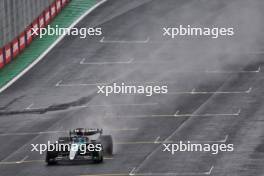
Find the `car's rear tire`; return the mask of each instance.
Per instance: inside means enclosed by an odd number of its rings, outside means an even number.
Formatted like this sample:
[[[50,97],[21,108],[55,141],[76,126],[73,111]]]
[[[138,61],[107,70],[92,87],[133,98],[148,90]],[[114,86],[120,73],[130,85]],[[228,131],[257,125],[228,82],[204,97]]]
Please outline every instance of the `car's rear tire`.
[[[111,135],[102,135],[101,137],[100,135],[100,139],[103,149],[104,155],[113,155],[113,140]]]
[[[93,162],[97,164],[98,164],[103,162],[103,155],[102,155],[100,156],[98,157],[100,158],[93,158]]]
[[[46,156],[46,163],[49,165],[53,165],[57,164],[56,158],[58,155],[56,151],[47,151]]]
[[[100,158],[100,159],[97,160],[97,163],[102,163],[104,158],[103,157],[102,155]]]

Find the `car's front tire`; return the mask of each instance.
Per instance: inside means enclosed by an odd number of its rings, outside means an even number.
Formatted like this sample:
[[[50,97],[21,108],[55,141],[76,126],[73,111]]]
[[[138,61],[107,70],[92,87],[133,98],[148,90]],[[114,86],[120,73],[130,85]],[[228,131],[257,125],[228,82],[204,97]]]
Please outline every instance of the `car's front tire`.
[[[101,157],[95,159],[94,157],[93,162],[97,164],[102,163],[103,163],[103,156],[99,156]]]
[[[55,151],[47,151],[46,155],[46,159],[45,160],[48,166],[49,165],[53,165],[57,164],[56,158],[57,156],[57,152]]]

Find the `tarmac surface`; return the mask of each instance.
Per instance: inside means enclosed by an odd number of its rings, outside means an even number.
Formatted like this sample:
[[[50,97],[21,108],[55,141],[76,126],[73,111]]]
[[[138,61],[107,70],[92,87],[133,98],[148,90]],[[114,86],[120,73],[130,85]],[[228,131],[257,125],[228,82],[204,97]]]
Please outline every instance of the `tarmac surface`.
[[[64,39],[39,63],[13,85],[0,94],[0,175],[11,176],[40,176],[65,175],[110,176],[127,175],[168,176],[172,175],[257,176],[264,175],[264,127],[264,107],[263,98],[264,76],[262,71],[264,50],[263,45],[263,27],[259,23],[264,15],[263,8],[264,2],[241,0],[151,0],[110,0],[95,10],[76,26],[81,27],[102,27],[104,35],[83,39],[71,36]],[[45,156],[31,150],[31,144],[45,144],[48,140],[55,141],[59,136],[66,135],[68,130],[79,127],[103,128],[105,133],[113,135],[115,152],[113,156],[106,158],[103,164],[80,163],[64,163],[54,166],[47,166],[44,161]],[[192,37],[188,36],[172,39],[163,36],[162,28],[181,25],[234,27],[236,34],[232,37],[224,36],[214,39],[207,37]],[[114,82],[132,85],[168,85],[168,93],[150,96],[138,94],[113,94],[107,97],[102,94],[97,94],[97,85],[106,85]],[[179,143],[179,141],[191,141],[195,143],[224,144],[234,144],[234,152],[220,152],[215,155],[208,152],[177,152],[173,155],[163,151],[163,143]]]

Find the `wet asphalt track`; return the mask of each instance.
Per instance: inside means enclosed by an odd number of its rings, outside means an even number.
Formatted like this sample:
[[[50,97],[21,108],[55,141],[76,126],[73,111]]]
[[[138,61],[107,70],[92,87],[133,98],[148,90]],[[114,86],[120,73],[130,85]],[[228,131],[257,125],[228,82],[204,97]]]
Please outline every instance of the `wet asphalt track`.
[[[35,67],[0,95],[1,114],[0,119],[0,175],[10,176],[17,175],[26,176],[79,175],[150,175],[175,175],[260,176],[264,174],[264,134],[263,73],[261,69],[263,62],[263,43],[260,35],[257,40],[250,40],[250,36],[256,37],[258,30],[254,30],[254,34],[247,34],[248,30],[244,29],[249,23],[253,26],[257,20],[255,13],[248,13],[247,8],[247,1],[189,0],[146,1],[142,0],[113,0],[104,4],[78,24],[79,27],[99,26],[103,28],[104,36],[85,39],[75,37],[67,37],[58,45]],[[62,163],[61,165],[49,167],[43,162],[44,156],[30,151],[30,144],[45,143],[49,140],[55,140],[66,131],[78,127],[93,127],[104,128],[105,132],[113,135],[115,142],[115,153],[113,157],[107,158],[103,164],[98,165],[86,163]],[[182,24],[190,24],[211,25],[220,22],[236,25],[238,11],[248,17],[240,27],[236,37],[216,40],[204,38],[170,40],[162,37],[161,27]],[[170,94],[147,97],[143,95],[112,95],[108,97],[96,94],[96,84],[112,82],[135,84],[168,85]],[[173,155],[162,152],[161,142],[165,140],[176,142],[189,140],[204,143],[234,143],[235,152],[214,154],[201,152],[184,152]],[[250,10],[263,6],[264,2],[248,7]],[[241,4],[239,11],[234,7]]]

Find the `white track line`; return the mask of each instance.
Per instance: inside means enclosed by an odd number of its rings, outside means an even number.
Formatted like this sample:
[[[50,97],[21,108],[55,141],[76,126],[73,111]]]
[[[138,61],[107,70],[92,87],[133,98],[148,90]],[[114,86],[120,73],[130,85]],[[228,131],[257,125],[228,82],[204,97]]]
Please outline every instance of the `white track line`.
[[[194,89],[191,90],[193,91],[187,92],[189,91],[183,92],[185,91],[181,92],[180,91],[178,92],[168,92],[167,94],[171,95],[178,94],[188,94],[192,95],[203,94],[248,94],[252,92],[252,87],[250,87],[250,88],[244,91],[214,91],[216,92],[212,91],[196,91],[194,87]]]
[[[153,117],[203,117],[218,116],[239,116],[241,112],[241,109],[240,109],[235,113],[223,113],[215,114],[211,113],[199,114],[178,114],[177,112],[178,112],[180,111],[176,111],[176,113],[175,114],[171,115],[162,114],[156,115],[150,115]]]
[[[207,173],[206,171],[206,175],[211,175],[212,172],[214,168],[214,167],[213,165]]]
[[[110,83],[98,83],[84,84],[86,83],[80,84],[65,84],[61,83],[64,81],[61,80],[59,81],[55,84],[55,87],[76,87],[91,86],[98,86],[107,85]]]
[[[129,172],[129,176],[134,176],[135,174],[135,172],[136,168],[134,168]]]
[[[197,143],[226,143],[229,137],[229,135],[227,135],[223,138],[225,139],[215,140],[179,140],[175,141],[171,140],[160,140],[160,136],[158,136],[154,141],[148,140],[150,141],[145,140],[147,141],[118,141],[114,144],[119,145],[129,145],[146,144],[168,144],[184,142],[186,143],[189,142],[194,144]]]
[[[102,118],[118,118],[122,119],[131,118],[178,118],[183,117],[181,118],[192,117],[207,117],[216,116],[220,117],[233,116],[240,116],[241,111],[240,109],[235,113],[223,113],[215,114],[211,113],[199,114],[153,114],[147,115],[149,114],[141,115],[129,115],[111,116],[105,116]]]
[[[207,70],[204,72],[209,73],[260,73],[261,71],[261,67],[259,66],[257,70],[247,71],[242,70],[240,71],[233,71],[229,70],[231,71],[225,70],[227,71],[221,70]]]
[[[228,74],[229,72],[229,74],[236,73],[260,73],[261,71],[261,66],[260,66],[255,70],[208,70],[210,69],[206,70],[178,70],[180,71],[176,70],[172,72],[179,73],[224,73]],[[176,62],[174,61],[135,61],[130,63],[131,64],[158,64],[156,65],[161,64],[171,64],[175,63],[176,65]]]
[[[118,129],[104,129],[104,131],[136,131],[139,129],[137,128],[122,128]]]
[[[25,162],[25,160],[30,156],[26,156],[21,160],[16,162],[16,164],[20,164],[24,162]]]
[[[83,108],[98,107],[112,107],[121,106],[119,107],[128,106],[155,106],[159,104],[160,103],[133,103],[129,104],[100,104],[102,105],[98,104],[96,105],[95,103],[94,105],[92,104],[88,105],[76,106],[76,108]],[[33,103],[31,104],[26,108],[24,109],[26,110],[30,110],[43,109],[43,107],[41,108],[33,108],[34,103],[33,105]]]
[[[13,136],[28,135],[35,135],[48,134],[63,133],[68,131],[47,131],[45,132],[25,132],[11,133],[6,133],[0,134],[0,136]]]
[[[34,103],[31,104],[24,109],[29,110],[34,106]]]
[[[131,64],[134,60],[135,59],[131,58],[126,61],[115,61],[101,62],[85,62],[86,60],[86,58],[83,58],[80,62],[81,65],[106,65],[121,64]]]
[[[139,43],[137,44],[144,43],[142,44],[147,43],[148,43],[150,39],[149,40],[149,36],[146,40],[136,40],[132,41],[120,40],[105,40],[105,37],[102,37],[101,41],[100,39],[100,43],[119,43],[124,44]]]
[[[137,173],[137,169],[131,170],[134,172],[130,172],[129,175],[129,176],[133,175],[134,176],[176,176],[180,175],[184,176],[199,175],[211,175],[212,172],[214,168],[214,166],[211,166],[211,167],[208,171],[199,173],[200,172],[192,172],[178,173],[174,172],[160,173],[150,173],[152,172],[146,173]],[[97,175],[92,175],[95,176],[107,176],[122,175],[126,175],[124,174],[99,174]],[[91,175],[81,175],[84,176],[93,176]]]
[[[34,163],[45,163],[45,160],[26,160],[27,158],[26,159],[22,161],[23,160],[17,161],[8,161],[0,162],[0,165],[14,165],[19,164]],[[108,160],[112,160],[115,158],[106,157],[103,159]]]
[[[192,143],[226,143],[229,137],[229,135],[226,135],[224,139],[218,140],[210,140],[206,141],[202,140],[186,140],[189,141]]]
[[[40,108],[33,108],[34,104],[35,103],[31,103],[31,104],[27,106],[24,110],[35,110]]]
[[[178,110],[177,110],[174,115],[175,116],[179,115],[180,111]]]
[[[226,143],[229,138],[229,135],[226,135],[225,139],[221,141],[224,143]]]
[[[137,168],[133,168],[129,173],[110,173],[94,174],[83,174],[79,176],[127,176],[125,175],[132,176],[183,176],[200,175],[211,175],[212,172],[214,168],[214,166],[212,166],[208,171],[204,172],[186,172],[180,173],[174,172],[154,173],[150,172],[146,173],[137,173]]]
[[[160,137],[159,135],[155,140],[154,142],[155,144],[159,143]]]
[[[25,69],[20,73],[16,76],[4,86],[1,88],[0,89],[0,93],[1,93],[13,84],[20,78],[25,74],[39,62],[57,45],[65,36],[66,35],[62,35],[44,52],[33,62]],[[108,0],[103,0],[99,2],[92,7],[81,16],[72,24],[69,27],[69,29],[73,28],[76,25],[89,14],[93,11],[98,7],[107,1]]]
[[[84,83],[68,84],[63,84],[63,80],[58,81],[55,85],[55,87],[77,87],[92,86],[99,86],[112,84],[110,83],[114,81],[108,81],[108,84],[107,82],[95,83]],[[126,84],[159,84],[159,83],[161,84],[162,82],[157,82],[159,81],[153,82],[155,81],[151,82],[152,81],[148,82],[130,82]]]
[[[80,106],[85,108],[94,107],[107,107],[122,106],[155,106],[159,104],[160,103],[135,103],[131,104],[116,104],[102,105],[88,105]]]

